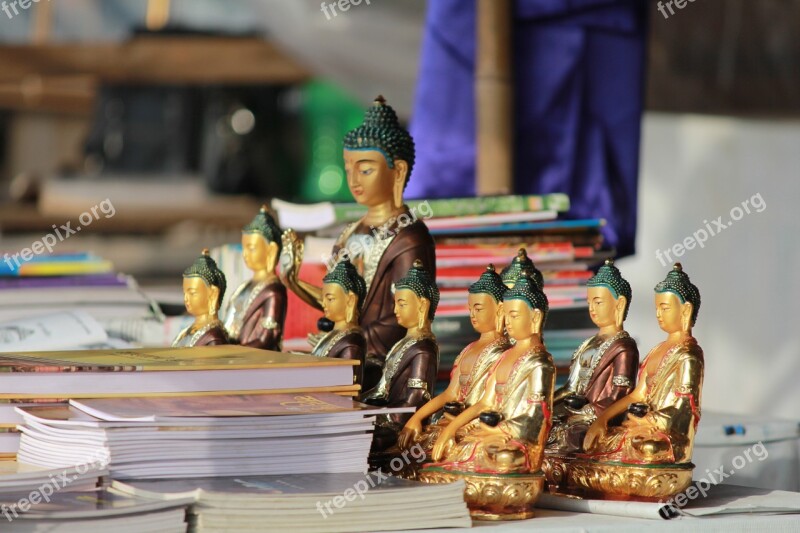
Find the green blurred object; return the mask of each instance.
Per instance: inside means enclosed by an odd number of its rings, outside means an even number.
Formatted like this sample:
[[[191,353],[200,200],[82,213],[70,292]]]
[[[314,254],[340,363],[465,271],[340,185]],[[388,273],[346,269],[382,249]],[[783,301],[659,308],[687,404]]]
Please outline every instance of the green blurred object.
[[[302,113],[309,159],[307,174],[300,188],[301,199],[308,202],[327,201],[353,201],[345,179],[343,156],[343,139],[346,133],[360,124],[364,113],[364,106],[334,85],[323,81],[313,81],[303,86],[303,108]]]

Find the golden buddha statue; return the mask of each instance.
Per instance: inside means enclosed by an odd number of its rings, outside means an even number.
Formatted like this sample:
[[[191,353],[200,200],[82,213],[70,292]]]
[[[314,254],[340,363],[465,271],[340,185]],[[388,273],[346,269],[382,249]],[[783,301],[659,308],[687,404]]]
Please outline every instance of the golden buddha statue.
[[[200,257],[188,268],[183,272],[183,283],[184,301],[187,312],[195,318],[193,324],[180,332],[173,342],[172,347],[189,347],[228,344],[229,341],[223,325],[218,316],[218,310],[224,296],[226,288],[226,280],[224,274],[217,266],[214,260],[210,257],[208,249],[204,249]]]
[[[419,480],[431,483],[448,482],[464,478],[467,484],[465,495],[473,519],[521,519],[533,516],[533,504],[542,490],[544,479],[541,469],[544,449],[551,422],[551,410],[555,379],[555,368],[551,356],[544,346],[541,333],[548,309],[547,297],[527,272],[522,272],[513,288],[504,295],[505,323],[509,336],[516,341],[496,362],[486,380],[485,392],[480,400],[460,414],[442,430],[433,448],[433,460],[438,462],[424,466],[419,473]]]
[[[667,339],[650,351],[639,369],[638,383],[632,392],[606,408],[588,430],[584,442],[585,454],[580,455],[584,460],[570,466],[570,481],[590,494],[598,494],[608,498],[656,500],[677,494],[690,486],[693,466],[690,462],[696,429],[700,416],[700,405],[704,363],[703,353],[691,333],[700,307],[700,293],[677,262],[672,271],[655,288],[656,315],[661,329],[667,333]],[[624,476],[628,483],[618,484],[619,476]],[[624,417],[618,425],[611,421]]]
[[[636,343],[622,327],[628,312],[632,294],[630,285],[623,277],[610,258],[587,283],[587,299],[590,318],[599,329],[597,334],[584,341],[573,354],[567,382],[554,393],[553,426],[548,441],[548,452],[567,454],[583,451],[583,440],[589,427],[606,408],[633,390],[639,359]]]
[[[503,352],[511,346],[504,330],[503,297],[507,289],[493,265],[489,265],[479,279],[469,287],[468,303],[471,323],[480,337],[466,347],[456,359],[453,365],[450,382],[446,390],[421,407],[408,421],[399,436],[398,443],[400,449],[409,449],[416,444],[420,444],[429,458],[434,445],[442,430],[465,408],[472,406],[483,396],[488,372]],[[423,422],[444,408],[444,415],[435,423],[423,428]]]
[[[366,293],[366,287],[363,279],[347,259],[338,263],[334,269],[324,277],[322,291],[324,316],[335,324],[333,329],[319,337],[309,336],[313,345],[312,356],[359,360],[361,365],[354,367],[356,383],[361,383],[366,353],[366,341],[358,322],[360,306]]]
[[[429,401],[436,382],[439,358],[438,346],[431,330],[431,325],[439,299],[439,290],[429,273],[424,269],[421,261],[416,260],[406,276],[395,282],[395,312],[398,323],[407,330],[406,336],[395,344],[389,352],[380,380],[376,386],[362,395],[361,400],[368,404],[391,407],[412,406],[417,408]],[[373,442],[373,453],[385,451],[397,442],[398,434],[410,417],[410,414],[393,414],[378,416]]]
[[[509,288],[513,288],[518,278],[523,271],[526,271],[533,280],[537,283],[539,287],[544,287],[544,282],[543,275],[536,267],[533,262],[528,256],[525,248],[520,248],[517,255],[512,260],[500,273],[503,283]]]
[[[253,273],[253,278],[239,286],[230,299],[225,314],[224,325],[232,342],[246,346],[280,352],[287,307],[287,298],[286,289],[279,279],[275,272],[281,249],[280,229],[267,211],[266,205],[262,207],[258,214],[242,231],[242,253],[245,264]]]
[[[372,386],[377,382],[388,351],[407,334],[393,312],[392,282],[406,274],[416,259],[422,260],[434,280],[436,272],[434,241],[423,221],[403,203],[403,192],[412,172],[415,154],[413,138],[401,127],[394,110],[379,96],[366,113],[363,124],[347,134],[344,140],[344,160],[348,186],[356,201],[367,208],[367,213],[358,221],[345,228],[332,249],[333,263],[348,257],[366,281],[367,293],[361,305],[360,323],[367,341],[368,365],[365,386]],[[321,288],[298,277],[303,257],[303,245],[296,233],[290,229],[283,234],[284,250],[282,274],[286,285],[304,301],[318,309],[323,309]]]

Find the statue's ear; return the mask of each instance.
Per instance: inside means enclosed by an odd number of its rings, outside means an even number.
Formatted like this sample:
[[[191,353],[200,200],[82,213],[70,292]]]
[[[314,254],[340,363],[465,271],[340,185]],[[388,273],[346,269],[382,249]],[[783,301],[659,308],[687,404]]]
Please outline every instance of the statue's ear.
[[[214,286],[210,286],[208,292],[209,297],[208,301],[208,305],[209,311],[213,314],[218,310],[217,306],[218,306],[220,292],[218,287]]]
[[[533,332],[536,334],[540,334],[542,331],[542,327],[544,315],[540,309],[534,309],[532,313]]]
[[[628,303],[626,297],[621,295],[616,299],[615,318],[616,326],[621,327],[624,321],[625,310]]]
[[[403,204],[403,194],[405,187],[406,180],[408,176],[408,163],[403,160],[394,160],[394,168],[393,199],[394,208],[400,208]]]
[[[691,316],[693,312],[693,304],[690,302],[685,302],[681,307],[681,322],[683,331],[689,331],[691,328]]]

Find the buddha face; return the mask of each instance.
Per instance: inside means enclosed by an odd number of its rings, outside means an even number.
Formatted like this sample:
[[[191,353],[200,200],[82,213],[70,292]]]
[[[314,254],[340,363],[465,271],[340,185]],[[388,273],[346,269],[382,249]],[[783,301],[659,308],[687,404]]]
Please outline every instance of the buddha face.
[[[353,301],[356,297],[355,294],[347,294],[343,288],[337,283],[324,283],[322,289],[322,304],[325,317],[334,322],[340,322],[347,319],[348,304],[352,305]]]
[[[423,312],[423,299],[418,297],[414,292],[408,289],[398,289],[395,294],[395,300],[394,311],[399,325],[408,329],[418,326]]]
[[[691,314],[691,303],[681,303],[679,297],[675,294],[670,292],[655,293],[655,300],[656,314],[660,328],[667,333],[673,333],[683,331],[689,330],[689,318]]]
[[[496,330],[498,319],[498,312],[503,310],[498,308],[503,304],[498,304],[491,295],[483,293],[468,294],[468,304],[470,320],[473,327],[477,332],[481,334]]]
[[[379,205],[393,200],[397,181],[406,179],[403,170],[405,162],[396,160],[394,168],[389,168],[387,160],[380,151],[372,150],[344,150],[344,160],[348,186],[355,199],[359,204],[369,206]]]
[[[620,311],[624,309],[625,302],[616,299],[608,288],[600,286],[598,287],[590,287],[587,291],[587,299],[590,317],[594,324],[599,328],[615,325],[622,317]]]
[[[243,233],[242,238],[243,259],[246,265],[251,271],[268,270],[273,269],[275,265],[277,247],[277,243],[268,243],[266,239],[261,235],[257,233]]]
[[[189,277],[183,279],[183,283],[184,301],[187,312],[195,317],[215,313],[219,293],[219,289],[215,287],[209,287],[204,280],[198,277]]]
[[[521,340],[526,339],[539,332],[539,328],[541,320],[541,311],[532,309],[524,300],[515,300],[504,301],[503,305],[505,312],[505,323],[509,336],[517,340]]]

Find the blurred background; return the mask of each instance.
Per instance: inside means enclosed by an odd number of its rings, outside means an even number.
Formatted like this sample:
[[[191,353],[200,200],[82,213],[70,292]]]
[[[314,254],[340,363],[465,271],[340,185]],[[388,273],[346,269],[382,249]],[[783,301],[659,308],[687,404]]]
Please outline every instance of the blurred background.
[[[384,94],[416,136],[420,160],[409,190],[411,196],[447,195],[462,174],[474,173],[474,140],[448,130],[473,120],[472,95],[458,93],[462,73],[444,70],[450,60],[472,76],[474,44],[474,8],[444,0],[371,0],[330,17],[316,0],[57,0],[0,7],[0,226],[3,252],[18,250],[107,197],[114,201],[115,216],[97,220],[83,233],[59,245],[59,252],[91,250],[146,286],[180,297],[180,273],[202,248],[238,241],[240,229],[264,200],[275,197],[295,202],[351,201],[342,169],[341,138],[362,119],[364,109],[377,94]],[[512,26],[518,82],[511,115],[526,126],[515,133],[513,192],[567,192],[589,215],[602,202],[612,241],[626,258],[617,263],[635,290],[627,328],[638,338],[643,353],[663,338],[653,314],[652,288],[669,269],[656,257],[720,216],[729,221],[731,209],[759,194],[765,205],[679,258],[704,297],[695,333],[707,356],[703,409],[800,420],[800,339],[792,330],[798,321],[800,246],[800,0],[702,0],[670,13],[647,1],[580,0],[565,7],[553,2],[518,2]],[[572,142],[580,146],[569,157],[579,157],[584,143],[597,142],[615,156],[596,164],[608,175],[626,178],[604,184],[611,197],[582,195],[589,185],[580,178],[550,183],[544,154]],[[545,99],[550,108],[575,108],[590,119],[569,130],[542,129],[535,110]],[[551,125],[564,123],[557,115],[548,114]],[[584,138],[590,126],[603,134]],[[568,75],[559,70],[572,60]]]

